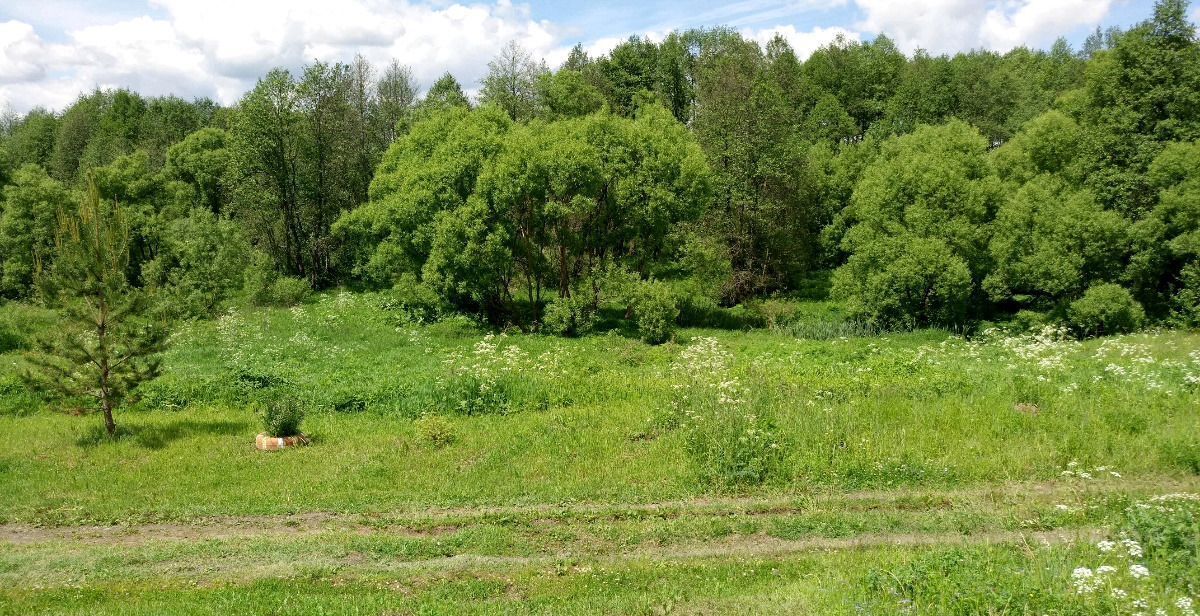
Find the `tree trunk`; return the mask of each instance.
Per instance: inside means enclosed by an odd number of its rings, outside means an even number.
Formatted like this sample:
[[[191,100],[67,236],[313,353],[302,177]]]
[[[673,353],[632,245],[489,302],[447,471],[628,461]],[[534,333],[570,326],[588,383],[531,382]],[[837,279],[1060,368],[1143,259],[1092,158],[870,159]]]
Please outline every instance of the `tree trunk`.
[[[103,411],[106,431],[109,436],[112,437],[116,435],[116,426],[113,417],[111,405],[107,397],[103,402]]]

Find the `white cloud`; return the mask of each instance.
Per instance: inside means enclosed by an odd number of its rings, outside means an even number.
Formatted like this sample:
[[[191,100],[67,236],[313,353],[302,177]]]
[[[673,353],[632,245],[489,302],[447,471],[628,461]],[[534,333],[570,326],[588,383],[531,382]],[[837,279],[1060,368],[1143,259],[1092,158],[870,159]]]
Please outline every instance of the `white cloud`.
[[[841,27],[817,27],[807,31],[798,31],[792,24],[756,30],[743,30],[742,35],[747,39],[756,41],[765,48],[775,35],[780,35],[790,44],[801,61],[806,60],[812,53],[836,40],[839,36],[851,41],[860,41],[862,37],[858,32],[851,31]]]
[[[1114,0],[910,0],[901,3],[890,0],[854,0],[865,15],[858,27],[869,32],[886,34],[894,39],[901,49],[910,53],[919,48],[935,53],[950,53],[977,48],[1005,51],[1018,46],[1043,47],[1059,35],[1083,27],[1094,28],[1110,11]]]
[[[528,5],[501,0],[374,0],[151,0],[142,17],[128,17],[139,10],[131,4],[107,17],[77,0],[43,0],[23,3],[7,11],[11,21],[0,22],[0,105],[22,112],[38,104],[62,109],[81,92],[96,87],[130,87],[149,95],[211,96],[226,104],[235,102],[261,76],[276,65],[294,70],[314,59],[347,61],[360,52],[378,66],[396,59],[411,66],[417,79],[426,87],[447,70],[456,75],[468,93],[476,88],[489,60],[510,40],[515,40],[537,57],[556,67],[567,56],[572,31],[533,16]],[[848,5],[851,0],[739,0],[697,15],[743,28],[744,35],[763,44],[779,33],[804,57],[840,34],[851,40],[882,32],[894,38],[903,51],[953,52],[981,47],[1003,51],[1018,45],[1045,46],[1058,34],[1099,24],[1116,0],[852,0],[863,14],[860,23],[800,30],[790,24],[762,27],[797,11]],[[593,57],[606,53],[627,37],[611,37],[584,42]],[[643,33],[660,41],[672,24]],[[46,30],[52,22],[64,30]]]
[[[29,24],[16,21],[0,22],[0,84],[33,80],[41,78],[45,70],[38,59],[44,52],[44,43]]]
[[[94,87],[129,87],[151,95],[211,96],[226,104],[235,102],[258,78],[275,66],[295,69],[315,59],[346,62],[359,52],[379,66],[396,59],[411,66],[418,81],[427,87],[445,71],[450,71],[471,91],[485,73],[487,63],[507,41],[515,40],[533,54],[553,65],[565,59],[568,49],[561,44],[561,31],[550,22],[534,20],[528,7],[503,0],[490,4],[440,4],[429,6],[381,0],[212,0],[150,0],[162,18],[140,17],[68,31],[62,43],[47,43],[28,22],[12,21],[0,23],[0,102],[22,112],[38,104],[60,109],[71,102],[79,92]]]

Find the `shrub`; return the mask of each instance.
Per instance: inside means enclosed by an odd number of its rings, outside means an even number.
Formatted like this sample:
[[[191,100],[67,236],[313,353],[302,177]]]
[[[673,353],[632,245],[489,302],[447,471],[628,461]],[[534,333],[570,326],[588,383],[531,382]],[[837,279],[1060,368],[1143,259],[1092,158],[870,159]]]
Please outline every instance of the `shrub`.
[[[942,240],[909,236],[897,238],[878,237],[871,242],[865,242],[834,275],[833,296],[837,299],[845,300],[850,317],[883,328],[910,329],[919,327],[953,325],[962,323],[973,291],[972,277],[966,261],[959,256]]]
[[[1020,310],[1014,316],[1012,320],[1012,325],[1015,330],[1019,332],[1036,332],[1041,330],[1050,324],[1051,318],[1045,313],[1029,310]]]
[[[444,417],[437,415],[424,414],[414,422],[418,434],[421,439],[436,448],[440,448],[451,445],[458,440],[458,434],[453,424]]]
[[[657,417],[656,426],[663,429],[683,428],[685,448],[699,482],[710,487],[727,488],[762,484],[779,471],[782,464],[782,453],[777,429],[769,412],[764,405],[757,404],[748,389],[742,387],[730,373],[731,355],[713,338],[700,338],[683,352],[675,370],[682,381],[668,417]]]
[[[660,344],[670,339],[674,332],[679,309],[669,287],[663,283],[652,280],[641,282],[637,290],[634,305],[634,312],[639,333],[644,340],[651,344]]]
[[[280,275],[275,269],[269,258],[261,252],[257,252],[251,257],[251,261],[244,274],[244,292],[251,303],[257,306],[279,306],[284,307],[296,305],[305,299],[311,292],[311,286],[304,279]]]
[[[172,312],[178,315],[196,317],[212,315],[223,301],[235,296],[244,283],[244,270],[252,250],[240,226],[232,220],[219,218],[206,210],[195,210],[187,217],[171,222],[163,231],[159,249],[154,259],[143,266],[142,275],[145,285],[158,290],[158,295]]]
[[[287,307],[299,304],[311,294],[312,289],[307,281],[300,278],[288,276],[280,276],[272,286],[271,291],[272,305]]]
[[[1168,565],[1158,570],[1171,573],[1185,579],[1200,572],[1200,495],[1184,493],[1162,495],[1134,504],[1125,511],[1123,531],[1141,544],[1147,558]]]
[[[1081,337],[1097,336],[1134,331],[1143,325],[1145,314],[1142,307],[1125,288],[1115,284],[1099,284],[1088,288],[1083,297],[1069,304],[1067,312],[1069,326]]]
[[[418,280],[414,274],[404,273],[390,291],[385,294],[381,307],[385,310],[396,313],[400,322],[404,323],[424,324],[436,321],[444,314],[446,308],[437,293],[431,288]]]
[[[1200,261],[1193,261],[1183,267],[1180,274],[1181,286],[1175,294],[1173,316],[1180,325],[1191,327],[1200,326]]]
[[[455,352],[446,361],[448,374],[438,382],[437,389],[440,409],[466,415],[501,414],[510,411],[514,381],[522,374],[526,358],[521,348],[505,344],[506,336],[490,334],[474,346],[470,354]]]
[[[594,327],[597,320],[597,312],[592,302],[582,293],[576,293],[568,297],[562,298],[556,298],[547,303],[544,309],[542,319],[542,331],[555,335],[572,337],[586,333]]]
[[[296,436],[301,434],[300,428],[304,418],[305,412],[299,400],[291,396],[270,396],[256,404],[256,411],[262,423],[263,430],[268,436],[277,437],[283,437]]]

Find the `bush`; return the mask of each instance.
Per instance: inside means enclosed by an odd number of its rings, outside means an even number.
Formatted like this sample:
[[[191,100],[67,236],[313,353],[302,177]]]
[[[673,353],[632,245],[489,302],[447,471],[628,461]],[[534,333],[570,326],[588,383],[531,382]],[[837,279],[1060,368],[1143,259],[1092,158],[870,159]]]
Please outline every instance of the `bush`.
[[[206,210],[195,210],[187,217],[171,222],[163,231],[159,249],[154,259],[143,266],[142,275],[146,286],[157,289],[160,297],[175,315],[201,317],[213,314],[222,302],[234,296],[244,284],[244,272],[251,249],[240,226],[232,220],[219,218]]]
[[[974,287],[967,263],[942,240],[909,236],[897,238],[879,237],[862,245],[834,275],[833,295],[836,299],[845,300],[850,317],[885,329],[911,329],[920,327],[955,325],[963,322]]]
[[[1173,317],[1181,325],[1188,327],[1195,327],[1200,326],[1200,261],[1193,261],[1183,267],[1180,274],[1181,286],[1174,295]]]
[[[414,422],[418,434],[421,439],[436,448],[440,448],[451,445],[458,440],[458,434],[453,424],[445,418],[438,415],[431,415],[425,414]]]
[[[542,317],[542,331],[549,334],[570,337],[581,335],[591,331],[597,320],[597,312],[592,302],[582,293],[576,293],[568,297],[553,299],[546,304]]]
[[[666,284],[652,280],[639,283],[634,300],[634,312],[639,333],[644,340],[651,344],[660,344],[670,339],[674,332],[679,311],[675,298]]]
[[[381,306],[384,310],[397,313],[399,321],[403,323],[424,324],[435,322],[445,313],[446,308],[440,297],[433,289],[421,282],[412,273],[404,273],[390,291],[384,294],[384,298]]]
[[[313,291],[308,282],[299,278],[280,275],[275,269],[268,256],[257,251],[251,258],[251,262],[244,275],[244,292],[251,303],[256,306],[277,306],[284,307],[293,306],[303,301]]]
[[[1145,319],[1145,314],[1142,307],[1125,288],[1115,284],[1099,284],[1091,287],[1086,291],[1083,297],[1071,303],[1067,309],[1068,325],[1081,337],[1099,336],[1133,331],[1141,327]]]
[[[1200,495],[1184,493],[1161,495],[1133,505],[1125,511],[1123,530],[1143,547],[1147,558],[1168,565],[1154,570],[1186,580],[1200,572]]]
[[[300,428],[305,416],[305,412],[299,400],[291,396],[274,396],[257,403],[255,410],[261,421],[264,433],[273,437],[283,437],[296,436],[301,434]]]
[[[1051,317],[1045,313],[1029,310],[1020,310],[1014,316],[1012,320],[1012,325],[1015,330],[1019,332],[1034,332],[1039,331],[1051,323]]]
[[[675,370],[683,382],[679,394],[674,398],[669,416],[656,418],[656,427],[662,429],[683,428],[685,448],[700,483],[709,487],[728,488],[761,484],[780,471],[782,464],[782,453],[777,429],[767,407],[756,402],[755,393],[741,386],[730,370],[731,355],[713,338],[700,338],[683,352]]]

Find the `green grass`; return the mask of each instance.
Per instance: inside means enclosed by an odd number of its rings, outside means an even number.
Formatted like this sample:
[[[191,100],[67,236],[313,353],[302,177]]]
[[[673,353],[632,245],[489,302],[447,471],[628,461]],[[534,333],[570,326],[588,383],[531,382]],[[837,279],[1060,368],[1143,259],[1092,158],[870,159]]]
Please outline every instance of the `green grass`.
[[[1094,548],[1083,542],[1043,547],[1019,541],[1010,543],[924,548],[883,547],[777,557],[641,559],[617,562],[557,562],[549,564],[505,566],[476,563],[453,569],[398,571],[384,567],[300,566],[276,578],[243,581],[195,582],[175,578],[4,590],[0,613],[129,614],[261,614],[502,613],[717,614],[721,613],[922,614],[1006,613],[1112,614],[1129,605],[1101,598],[1077,596],[1071,585],[1071,569],[1094,557]],[[1169,605],[1181,594],[1153,577],[1127,589],[1157,605]]]
[[[790,332],[682,329],[672,343],[653,347],[615,331],[573,340],[519,333],[493,337],[460,318],[428,326],[404,324],[370,294],[327,294],[294,309],[244,309],[178,330],[160,376],[117,416],[121,438],[107,440],[97,419],[56,412],[20,383],[17,350],[0,354],[0,613],[213,613],[232,609],[252,613],[510,612],[641,613],[681,612],[942,613],[1108,613],[1071,595],[1070,570],[1084,560],[1087,545],[1021,546],[1010,533],[1052,531],[1085,534],[1115,527],[1133,499],[1200,487],[1200,334],[1164,331],[1086,342],[982,332],[968,340],[939,330],[857,338],[836,322],[837,307],[824,302],[801,306]],[[729,356],[727,367],[701,377],[734,383],[745,401],[715,410],[766,416],[781,452],[761,485],[708,484],[679,401],[704,395],[687,368],[708,339]],[[307,404],[311,446],[275,453],[255,452],[253,438],[261,429],[249,406],[264,386],[288,388]],[[893,547],[819,543],[884,537],[985,537],[1008,532],[1003,545]],[[9,304],[0,316],[44,328],[42,313]],[[792,545],[784,555],[762,549]]]
[[[814,490],[966,485],[1056,478],[1073,459],[1088,468],[1105,466],[1126,475],[1194,476],[1200,461],[1200,416],[1195,407],[1198,335],[1182,333],[1149,334],[1082,344],[1011,339],[969,342],[937,332],[812,341],[759,332],[681,331],[675,343],[654,347],[615,335],[569,340],[525,334],[497,339],[500,349],[518,347],[521,358],[501,377],[510,403],[507,414],[455,415],[446,359],[457,352],[468,365],[482,333],[451,322],[428,327],[394,326],[369,296],[329,295],[304,308],[248,311],[214,322],[196,322],[178,334],[161,378],[148,386],[136,408],[117,417],[126,434],[115,444],[101,436],[97,420],[34,410],[0,416],[0,520],[63,523],[311,511],[384,511],[403,506],[583,502],[648,502],[701,496],[715,489],[698,481],[679,432],[654,427],[672,403],[680,353],[698,336],[712,336],[733,355],[731,375],[755,393],[757,407],[773,416],[785,451],[779,470],[755,494],[796,494]],[[305,425],[316,445],[275,456],[251,448],[258,426],[247,404],[256,382],[245,375],[289,384],[313,409]],[[423,413],[444,413],[456,439],[443,448],[425,440],[411,419]],[[1037,415],[1015,411],[1017,403],[1037,404]],[[275,498],[252,498],[266,488]]]

